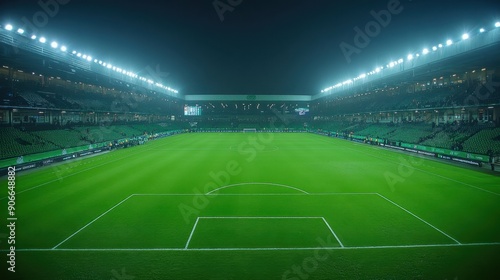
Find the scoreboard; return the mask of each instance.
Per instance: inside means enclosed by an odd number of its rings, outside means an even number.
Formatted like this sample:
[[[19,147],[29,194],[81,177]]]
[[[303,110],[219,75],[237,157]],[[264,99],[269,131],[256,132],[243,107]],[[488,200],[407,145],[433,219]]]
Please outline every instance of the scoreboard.
[[[197,106],[191,106],[185,105],[184,108],[184,115],[187,116],[201,116],[202,112],[201,106],[195,105]]]

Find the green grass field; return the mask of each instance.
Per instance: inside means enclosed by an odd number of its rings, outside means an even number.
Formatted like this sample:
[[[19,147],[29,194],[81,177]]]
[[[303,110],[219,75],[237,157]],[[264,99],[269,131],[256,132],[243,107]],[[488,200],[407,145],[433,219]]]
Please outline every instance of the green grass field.
[[[0,232],[2,274],[15,279],[348,279],[500,279],[500,177],[415,156],[312,134],[254,134],[250,133],[178,135],[135,147],[25,173],[16,176],[16,274],[7,272],[7,228],[2,226]],[[2,178],[1,219],[7,225],[7,178]]]

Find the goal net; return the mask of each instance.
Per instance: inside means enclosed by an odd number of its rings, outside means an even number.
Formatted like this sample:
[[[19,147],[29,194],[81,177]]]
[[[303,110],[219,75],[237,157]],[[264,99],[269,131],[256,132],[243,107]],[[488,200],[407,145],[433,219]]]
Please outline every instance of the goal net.
[[[255,128],[244,128],[243,131],[245,133],[256,133],[257,131],[257,129]]]

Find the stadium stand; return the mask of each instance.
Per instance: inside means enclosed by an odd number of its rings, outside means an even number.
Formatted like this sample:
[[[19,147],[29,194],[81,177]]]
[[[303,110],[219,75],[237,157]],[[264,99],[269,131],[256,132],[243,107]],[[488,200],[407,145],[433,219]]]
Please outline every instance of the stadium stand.
[[[305,130],[380,139],[382,141],[401,142],[475,153],[500,155],[498,105],[500,101],[500,86],[490,80],[499,80],[494,71],[463,72],[445,77],[423,77],[417,81],[397,81],[354,88],[341,94],[330,95],[312,101],[258,101],[253,98],[243,101],[200,101],[192,102],[161,94],[153,90],[134,86],[115,79],[99,79],[69,75],[60,78],[49,70],[44,74],[34,75],[30,68],[23,71],[2,67],[0,71],[0,105],[1,126],[2,159],[41,152],[68,148],[176,130],[195,131],[241,131],[246,128],[255,128],[259,130],[276,129],[284,131],[296,131]],[[184,106],[201,106],[202,116],[182,116]],[[295,111],[301,108],[310,109],[310,113],[301,116]]]
[[[491,128],[487,129],[483,129],[474,135],[463,142],[464,151],[482,154],[488,154],[493,153],[497,154],[500,150],[500,128]]]

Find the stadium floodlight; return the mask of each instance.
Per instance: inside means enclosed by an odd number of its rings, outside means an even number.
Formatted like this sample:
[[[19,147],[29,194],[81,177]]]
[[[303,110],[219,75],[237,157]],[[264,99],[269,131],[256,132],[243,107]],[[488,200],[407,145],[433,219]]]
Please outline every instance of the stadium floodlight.
[[[98,63],[98,60],[96,59],[94,59],[94,63]]]
[[[500,28],[500,22],[496,22],[494,26],[498,28],[499,26]]]
[[[100,59],[98,63],[101,65],[103,64],[103,63]]]
[[[111,69],[113,66],[111,64],[107,64],[106,68],[107,67],[109,69]]]
[[[22,34],[20,35],[24,34],[25,30],[21,28],[20,27],[17,31],[17,33]]]
[[[439,44],[438,47],[441,48],[443,47],[443,44]]]
[[[33,40],[34,40],[38,37],[36,35],[32,35],[30,38]]]
[[[90,62],[92,61],[92,57],[91,56],[87,56],[87,61]]]
[[[462,35],[462,40],[466,40],[469,39],[469,34],[465,33]]]
[[[102,63],[102,66],[105,67],[107,66],[107,63],[103,62],[105,63]]]
[[[414,57],[412,54],[410,54],[407,56],[407,60],[411,61]]]
[[[63,47],[62,45],[60,49],[62,52],[66,52],[67,51],[67,47],[63,45]]]
[[[58,43],[54,41],[51,43],[51,47],[53,48],[57,48],[58,47]]]
[[[74,50],[73,49],[72,54],[76,54],[78,53]]]
[[[394,67],[395,65],[395,63],[394,62],[390,62],[388,66],[390,68]]]
[[[85,54],[83,54],[82,57],[83,59],[87,59],[87,55]]]
[[[380,66],[379,68],[378,66],[375,70],[376,73],[379,73],[381,70]]]
[[[423,55],[425,55],[429,53],[429,50],[426,48],[424,48],[422,52]]]
[[[40,37],[39,42],[42,43],[46,43],[46,38],[44,37]]]
[[[82,54],[81,53],[77,53],[77,57],[82,57]]]
[[[434,51],[436,51],[438,48],[435,46],[433,46],[432,49]]]
[[[449,46],[453,44],[453,41],[450,39],[449,38],[446,42],[446,45]]]
[[[484,28],[480,28],[479,31],[480,33],[484,33],[485,31],[485,29]]]
[[[11,24],[7,24],[5,27],[6,30],[8,31],[12,31],[13,30],[13,26]]]
[[[399,64],[404,62],[404,61],[401,57],[398,61]]]

